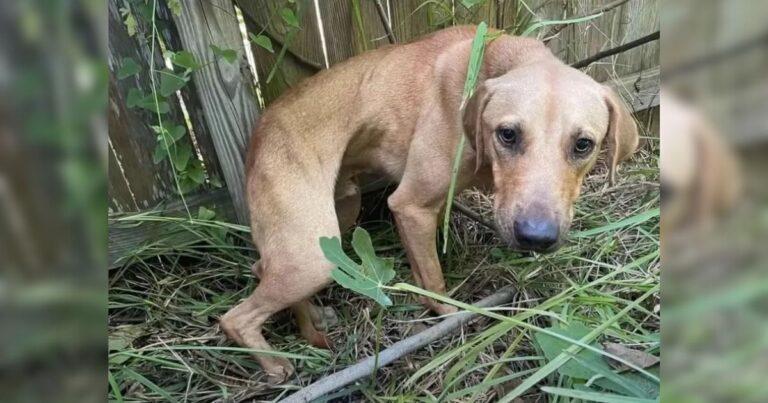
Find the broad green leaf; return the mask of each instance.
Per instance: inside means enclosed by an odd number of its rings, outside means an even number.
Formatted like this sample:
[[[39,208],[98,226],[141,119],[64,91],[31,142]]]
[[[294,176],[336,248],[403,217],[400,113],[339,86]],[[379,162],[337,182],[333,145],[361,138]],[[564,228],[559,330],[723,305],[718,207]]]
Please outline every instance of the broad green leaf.
[[[648,395],[642,387],[633,381],[620,374],[616,373],[602,365],[596,365],[589,361],[585,361],[576,356],[572,356],[572,362],[574,361],[603,378],[596,378],[608,381],[604,384],[611,386],[606,389],[626,395],[632,395],[638,397],[647,398],[654,397]]]
[[[192,155],[192,151],[190,146],[187,142],[174,146],[170,154],[174,167],[177,171],[184,171],[187,167],[188,162],[189,162]]]
[[[164,147],[170,146],[176,142],[183,137],[186,132],[186,128],[180,125],[173,125],[169,122],[163,122],[162,129],[156,125],[151,126],[154,132],[158,134],[157,138],[157,142],[161,144]]]
[[[237,52],[232,49],[224,49],[220,48],[215,45],[210,45],[210,47],[213,52],[215,56],[220,57],[226,60],[230,64],[234,63],[237,59]]]
[[[536,333],[535,338],[548,361],[552,360],[571,346],[571,343],[544,333]],[[596,372],[572,358],[558,368],[558,372],[563,375],[577,379],[586,380],[592,377]],[[590,329],[583,324],[578,322],[571,322],[569,326],[565,327],[553,327],[548,330],[578,341],[590,333]],[[610,366],[603,360],[601,355],[589,350],[583,349],[573,357],[606,371],[611,371]],[[602,350],[602,347],[596,343],[590,344],[596,348]]]
[[[274,49],[270,38],[265,35],[254,35],[253,33],[249,33],[250,40],[254,43],[271,53],[274,53]]]
[[[186,128],[180,125],[176,125],[168,131],[171,137],[175,142],[184,136],[186,132]]]
[[[160,71],[161,76],[160,83],[160,90],[159,92],[162,96],[167,97],[173,95],[177,91],[184,87],[187,84],[188,78],[180,76],[175,74],[171,71],[167,70]]]
[[[196,70],[200,68],[200,64],[196,61],[195,55],[188,51],[181,51],[175,53],[171,59],[173,63],[178,66],[183,67],[190,70]]]
[[[371,298],[384,307],[393,305],[390,298],[384,293],[382,287],[393,278],[395,274],[392,268],[394,263],[392,259],[384,259],[376,257],[373,248],[369,235],[364,229],[358,227],[353,234],[353,247],[361,259],[363,264],[357,263],[347,256],[342,247],[340,239],[336,237],[330,238],[320,237],[320,246],[327,260],[336,265],[331,274],[332,278],[342,286],[353,291]]]
[[[650,380],[646,377],[636,372],[627,372],[619,374],[625,382],[628,382],[637,387],[643,391],[643,397],[651,398],[655,399],[659,397],[660,393],[660,385]],[[600,378],[595,381],[594,384],[608,390],[619,392],[618,389],[622,386],[617,385],[616,382],[606,378]],[[659,366],[647,369],[653,374],[659,376]]]
[[[292,10],[288,8],[284,8],[280,10],[280,15],[285,22],[290,26],[294,27],[295,28],[300,28],[298,19]]]
[[[216,213],[212,210],[209,209],[204,206],[200,206],[198,210],[198,213],[197,218],[201,220],[211,220],[215,217]]]
[[[128,93],[126,100],[126,106],[130,108],[134,108],[140,106],[141,101],[145,96],[141,90],[137,88],[131,88]]]
[[[355,252],[361,260],[362,264],[361,266],[365,274],[375,277],[380,284],[386,285],[394,278],[395,274],[393,267],[394,263],[391,258],[384,259],[377,257],[369,234],[362,227],[357,227],[353,234],[352,245]]]
[[[157,164],[164,160],[167,156],[168,155],[165,147],[163,143],[158,142],[155,147],[153,155],[153,161],[156,165]]]
[[[202,165],[199,160],[195,159],[188,165],[190,165],[187,171],[187,175],[192,181],[198,185],[203,184],[205,180],[205,173]]]
[[[122,65],[117,73],[117,78],[120,80],[133,76],[139,73],[141,70],[140,66],[136,63],[134,59],[129,57],[123,59]]]
[[[179,187],[176,191],[182,194],[187,194],[199,186],[184,172],[179,175]]]
[[[156,106],[153,94],[144,95],[140,89],[132,88],[129,92],[126,101],[126,105],[130,108],[142,108],[156,113]],[[163,97],[158,96],[159,113],[163,114],[170,112],[170,107]]]

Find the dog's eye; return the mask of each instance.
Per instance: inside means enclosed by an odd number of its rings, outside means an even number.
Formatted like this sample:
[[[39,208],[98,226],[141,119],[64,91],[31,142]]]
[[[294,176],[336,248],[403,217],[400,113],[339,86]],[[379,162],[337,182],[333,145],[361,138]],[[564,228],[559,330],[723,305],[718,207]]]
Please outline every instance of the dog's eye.
[[[594,147],[594,143],[591,139],[585,138],[579,138],[574,145],[574,153],[578,156],[585,156],[592,151]]]
[[[496,132],[498,138],[501,143],[506,146],[513,146],[517,144],[519,135],[518,134],[518,129],[513,127],[499,127]]]

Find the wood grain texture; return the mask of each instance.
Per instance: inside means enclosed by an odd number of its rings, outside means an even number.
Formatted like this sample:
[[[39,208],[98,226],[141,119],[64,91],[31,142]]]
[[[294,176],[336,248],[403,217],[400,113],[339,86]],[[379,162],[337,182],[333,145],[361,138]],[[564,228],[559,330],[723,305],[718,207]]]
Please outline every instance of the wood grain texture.
[[[190,80],[179,92],[186,108],[189,118],[190,134],[194,136],[196,149],[200,152],[204,163],[206,172],[209,178],[217,178],[222,181],[223,176],[210,132],[206,123],[202,106],[194,80]],[[177,28],[173,21],[171,12],[168,8],[165,1],[160,1],[157,9],[158,31],[167,49],[178,52],[184,50]]]
[[[276,53],[282,45],[288,42],[290,32],[296,30],[286,23],[280,15],[280,11],[285,8],[293,10],[299,22],[299,28],[294,37],[288,45],[289,51],[300,60],[304,60],[310,67],[321,68],[325,66],[324,57],[317,28],[317,20],[315,14],[313,0],[296,0],[293,6],[288,0],[263,0],[259,1],[247,0],[237,0],[236,2],[246,17],[250,19],[254,29],[250,30],[255,34],[263,33],[272,38]]]
[[[136,204],[125,187],[112,184],[108,188],[110,204],[122,211],[134,211],[152,206],[174,193],[175,186],[170,165],[166,161],[156,165],[152,159],[156,141],[156,135],[150,126],[157,123],[154,114],[148,110],[128,107],[126,102],[129,91],[134,88],[138,88],[145,94],[151,94],[151,85],[148,71],[150,61],[157,62],[158,54],[153,58],[145,41],[140,41],[144,33],[130,36],[119,14],[117,1],[109,1],[108,5],[109,25],[108,54],[109,82],[108,128],[110,141],[116,152],[115,156],[122,166],[125,176],[135,197]],[[117,79],[116,74],[127,58],[133,59],[141,68],[140,74],[121,80]],[[182,116],[177,108],[167,115],[170,120]]]
[[[274,54],[251,42],[251,49],[254,56],[260,91],[266,105],[268,105],[287,90],[325,67],[317,29],[315,13],[311,1],[302,0],[299,4],[300,31],[291,39],[285,54],[278,64],[279,54],[283,45],[288,39],[289,28],[279,15],[280,9],[289,4],[283,0],[268,0],[257,4],[251,1],[235,1],[243,12],[244,18],[248,31],[254,35],[261,34],[270,37],[274,50]],[[277,65],[271,80],[267,80]]]
[[[660,67],[657,66],[637,73],[628,75],[619,79],[610,81],[609,84],[624,99],[634,112],[638,112],[660,105]]]
[[[195,235],[185,230],[177,222],[144,222],[138,225],[134,223],[122,224],[116,221],[116,216],[108,218],[108,262],[109,268],[117,267],[129,263],[135,251],[145,247],[154,242],[161,240],[167,245],[179,244],[196,240]],[[234,208],[231,202],[230,196],[226,189],[219,189],[202,192],[191,196],[186,199],[187,205],[191,211],[197,211],[201,205],[209,209],[215,211],[217,219],[224,221],[236,219]],[[159,214],[170,217],[186,217],[186,209],[179,201],[175,200],[157,206],[153,209]]]
[[[207,67],[194,73],[193,78],[200,100],[210,134],[212,138],[226,184],[235,206],[237,221],[242,224],[248,224],[248,212],[244,189],[245,177],[244,161],[247,145],[258,115],[252,78],[249,72],[242,40],[232,0],[197,0],[184,3],[181,14],[175,17],[183,47],[194,54]],[[212,44],[223,49],[234,49],[237,53],[237,60],[233,63],[215,57],[210,47]]]

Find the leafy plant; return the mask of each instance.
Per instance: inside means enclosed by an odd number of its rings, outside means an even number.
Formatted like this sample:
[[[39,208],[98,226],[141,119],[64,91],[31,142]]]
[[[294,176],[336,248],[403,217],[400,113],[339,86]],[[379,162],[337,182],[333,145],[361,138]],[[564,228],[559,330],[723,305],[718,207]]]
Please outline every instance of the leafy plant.
[[[376,256],[370,236],[367,231],[358,226],[353,233],[352,245],[355,252],[362,262],[358,264],[345,254],[342,248],[340,239],[336,237],[330,238],[320,237],[320,246],[327,260],[338,266],[332,270],[331,275],[334,280],[342,286],[360,294],[367,296],[386,308],[392,305],[391,299],[384,293],[383,288],[396,276],[393,267],[393,258],[381,258]]]
[[[273,66],[268,75],[266,81],[267,84],[271,82],[278,70],[290,46],[301,28],[299,24],[299,17],[301,10],[298,3],[293,3],[297,9],[296,13],[293,9],[286,7],[282,8],[279,12],[281,19],[285,23],[288,30],[285,36],[282,47]],[[268,47],[263,46],[267,44],[264,39],[258,39],[261,35],[256,37],[258,40],[253,42],[273,53],[274,52],[269,50],[272,49],[271,40]]]
[[[249,39],[254,43],[271,53],[274,53],[274,49],[270,38],[263,34],[256,35],[252,33],[249,33]]]
[[[658,386],[647,388],[647,382],[642,382],[634,377],[634,373],[615,373],[601,355],[592,350],[583,350],[570,355],[570,359],[557,369],[558,373],[570,379],[578,390],[572,389],[573,393],[582,393],[601,394],[605,396],[613,396],[614,401],[626,398],[656,399],[659,394]],[[537,333],[534,338],[548,361],[554,360],[572,345],[567,342],[545,333]],[[575,321],[564,327],[557,326],[549,328],[550,331],[579,341],[590,333],[590,329],[582,323]],[[594,349],[602,351],[602,347],[595,343],[590,344]],[[552,390],[551,394],[562,395],[564,390]],[[593,386],[599,386],[604,390],[595,390]],[[609,391],[619,395],[609,395],[604,392]]]
[[[158,164],[166,160],[170,161],[177,186],[177,190],[183,199],[183,195],[197,189],[206,182],[206,174],[202,162],[197,156],[192,145],[192,140],[186,137],[186,126],[169,121],[167,114],[171,111],[170,99],[190,82],[193,73],[202,69],[219,59],[223,59],[230,63],[237,62],[237,52],[232,49],[225,49],[211,44],[210,48],[215,58],[208,63],[201,64],[193,53],[183,50],[177,52],[166,51],[163,56],[169,60],[175,68],[165,68],[157,71],[151,63],[149,73],[152,93],[146,94],[139,88],[130,88],[126,98],[126,105],[130,108],[139,108],[155,113],[155,124],[151,126],[157,135],[157,140],[153,156],[153,162]],[[155,51],[155,44],[159,41],[156,25],[156,2],[137,4],[138,12],[133,14],[127,4],[121,11],[130,36],[134,35],[139,26],[136,18],[140,18],[144,22],[151,24],[152,28],[148,40],[152,45],[152,55]],[[122,60],[116,75],[119,81],[135,77],[142,73],[142,68],[133,58],[127,57]],[[170,1],[169,6],[174,14],[181,13],[181,3],[177,1]],[[219,183],[218,178],[210,178],[211,184]]]

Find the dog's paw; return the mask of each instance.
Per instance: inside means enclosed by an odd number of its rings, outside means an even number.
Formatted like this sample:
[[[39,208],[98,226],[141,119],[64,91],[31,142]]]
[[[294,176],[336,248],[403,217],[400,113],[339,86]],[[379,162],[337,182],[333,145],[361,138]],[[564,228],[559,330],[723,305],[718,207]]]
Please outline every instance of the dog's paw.
[[[293,366],[288,359],[281,357],[261,357],[259,360],[267,375],[267,380],[269,384],[276,385],[284,383],[295,371]]]
[[[311,314],[311,318],[314,326],[317,330],[322,331],[328,332],[339,323],[338,317],[334,309],[330,307],[313,307]]]
[[[422,297],[420,301],[424,307],[428,309],[437,315],[441,316],[453,314],[459,311],[455,306],[439,303],[434,300],[430,298]]]

